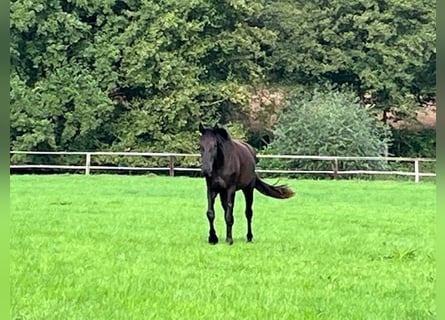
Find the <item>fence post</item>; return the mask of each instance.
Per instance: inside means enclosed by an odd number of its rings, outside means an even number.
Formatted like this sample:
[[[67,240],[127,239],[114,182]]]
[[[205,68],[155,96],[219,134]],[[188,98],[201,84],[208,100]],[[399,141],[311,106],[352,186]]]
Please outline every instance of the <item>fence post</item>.
[[[334,158],[333,171],[333,175],[334,179],[337,179],[338,175],[338,158]]]
[[[414,162],[415,179],[415,183],[418,183],[420,179],[419,172],[419,160],[417,159],[415,159]]]
[[[169,156],[169,174],[170,176],[174,176],[174,156]]]
[[[91,159],[91,155],[90,153],[86,153],[86,160],[85,171],[85,175],[89,175],[90,173],[90,167]]]

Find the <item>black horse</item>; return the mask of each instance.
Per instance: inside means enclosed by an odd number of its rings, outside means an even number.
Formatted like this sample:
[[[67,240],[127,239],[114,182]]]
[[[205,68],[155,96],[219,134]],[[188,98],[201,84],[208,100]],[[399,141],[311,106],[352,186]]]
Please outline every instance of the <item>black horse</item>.
[[[200,122],[199,129],[201,133],[200,142],[200,150],[202,165],[201,170],[206,179],[208,204],[207,215],[210,227],[208,239],[209,243],[216,244],[218,240],[214,226],[214,200],[219,193],[222,206],[225,212],[226,232],[226,240],[229,244],[233,244],[232,233],[232,226],[234,222],[233,211],[236,191],[241,190],[243,191],[246,203],[245,213],[247,221],[247,241],[252,241],[253,236],[251,228],[253,196],[254,189],[256,189],[264,195],[280,199],[290,198],[294,196],[294,192],[284,185],[275,186],[268,184],[259,178],[255,171],[257,159],[255,150],[248,144],[239,140],[232,139],[226,130],[216,125],[212,128],[205,128]]]

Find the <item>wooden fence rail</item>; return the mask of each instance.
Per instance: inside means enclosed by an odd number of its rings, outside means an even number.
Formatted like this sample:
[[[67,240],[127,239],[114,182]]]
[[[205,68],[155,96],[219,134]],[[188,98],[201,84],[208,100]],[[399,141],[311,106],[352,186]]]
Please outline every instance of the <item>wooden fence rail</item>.
[[[47,155],[83,155],[85,158],[85,165],[68,165],[46,164],[10,164],[10,169],[17,169],[21,168],[28,169],[65,169],[84,170],[86,175],[90,174],[92,170],[130,170],[153,171],[168,171],[170,176],[174,176],[175,172],[185,171],[199,172],[201,168],[197,167],[187,168],[175,166],[175,157],[192,157],[199,158],[200,154],[166,153],[138,152],[62,152],[40,151],[10,151],[10,154]],[[420,162],[435,162],[437,159],[427,158],[387,157],[358,157],[336,156],[285,155],[264,155],[258,154],[257,158],[294,159],[300,159],[330,161],[332,164],[332,170],[287,170],[265,169],[258,169],[257,172],[287,174],[329,174],[335,177],[347,174],[391,175],[414,176],[416,184],[420,181],[420,177],[436,177],[436,172],[420,172]],[[161,157],[168,158],[168,167],[143,167],[103,166],[91,165],[91,159],[95,156],[132,156]],[[405,162],[410,162],[414,164],[414,171],[388,171],[366,170],[339,170],[339,162],[348,160],[363,161],[382,161]]]

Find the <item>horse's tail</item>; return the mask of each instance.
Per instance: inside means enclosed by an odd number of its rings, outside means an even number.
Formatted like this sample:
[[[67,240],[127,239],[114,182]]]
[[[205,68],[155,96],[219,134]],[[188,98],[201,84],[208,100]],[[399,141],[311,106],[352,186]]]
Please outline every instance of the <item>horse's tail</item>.
[[[284,199],[293,197],[296,194],[286,185],[271,185],[260,179],[258,175],[257,174],[255,183],[255,187],[258,191],[267,196],[280,199]]]

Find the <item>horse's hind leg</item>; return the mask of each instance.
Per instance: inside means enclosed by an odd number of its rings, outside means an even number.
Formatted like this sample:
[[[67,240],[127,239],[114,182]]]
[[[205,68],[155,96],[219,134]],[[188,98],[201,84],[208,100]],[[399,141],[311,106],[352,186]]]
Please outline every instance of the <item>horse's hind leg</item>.
[[[253,213],[252,207],[253,201],[253,196],[254,188],[250,186],[242,190],[243,191],[246,203],[245,211],[245,215],[247,220],[247,240],[248,242],[252,241],[253,237],[251,226],[251,224]]]
[[[217,195],[217,192],[216,192],[212,190],[208,189],[207,192],[208,203],[207,216],[209,223],[209,233],[208,242],[212,244],[214,244],[218,243],[218,239],[214,226],[214,220],[215,216],[214,209],[214,202]]]
[[[232,227],[234,223],[233,211],[235,200],[235,191],[230,189],[227,190],[220,193],[220,195],[221,203],[225,213],[226,231],[226,242],[230,244],[230,245],[233,244],[232,231]]]

